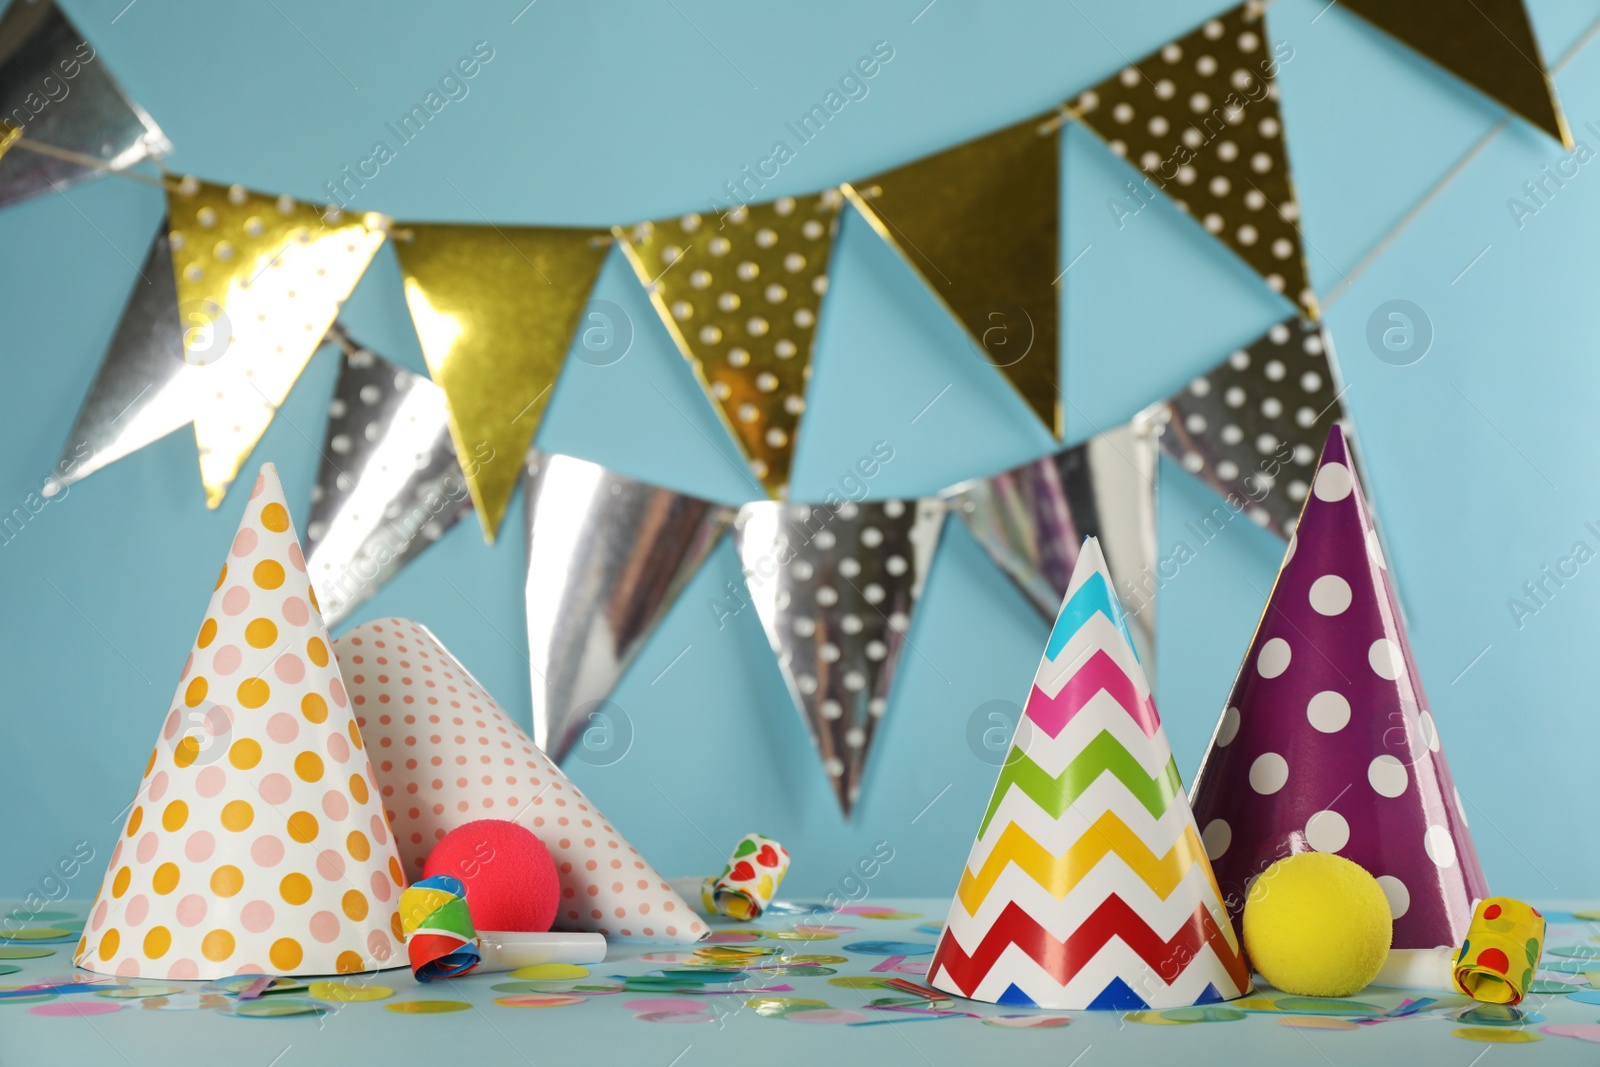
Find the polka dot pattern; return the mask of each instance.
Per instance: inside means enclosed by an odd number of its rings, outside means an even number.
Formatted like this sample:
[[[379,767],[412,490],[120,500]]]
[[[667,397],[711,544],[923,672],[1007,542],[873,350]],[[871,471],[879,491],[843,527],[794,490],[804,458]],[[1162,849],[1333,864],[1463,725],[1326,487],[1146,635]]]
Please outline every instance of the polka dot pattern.
[[[826,271],[844,196],[835,188],[820,194],[739,206],[717,217],[689,214],[677,219],[643,223],[617,232],[642,283],[646,285],[681,351],[692,364],[743,449],[753,474],[775,499],[786,495],[795,438],[805,409],[813,340],[828,280]]]
[[[335,663],[307,661],[288,675],[280,668],[285,654],[328,639],[320,617],[311,614],[298,624],[287,618],[286,603],[306,596],[308,585],[277,473],[267,464],[257,480],[231,551],[233,565],[213,595],[199,638],[235,650],[223,679],[209,656],[191,655],[90,919],[80,966],[144,978],[210,978],[269,969],[284,973],[325,974],[337,971],[341,954],[355,953],[364,969],[404,965],[403,951],[389,930],[399,889],[389,867],[399,861],[386,828],[376,844],[368,836],[383,820],[371,768],[348,748],[347,733],[355,724]],[[249,584],[247,609],[229,615],[227,605],[240,580]],[[301,715],[303,703],[314,698],[329,710],[314,724]],[[274,640],[262,646],[245,635],[270,626]],[[367,904],[359,919],[345,901],[355,891]],[[385,897],[375,898],[374,879],[382,877]],[[317,915],[342,914],[333,925]]]
[[[195,431],[209,506],[216,508],[362,274],[384,239],[388,221],[377,215],[335,215],[316,205],[186,178],[168,194],[169,236],[179,306],[197,327],[185,330],[185,361],[196,367],[200,388],[227,401],[195,406]],[[286,507],[280,529],[264,521],[267,532],[284,533],[288,528]]]
[[[1370,547],[1377,538],[1341,429],[1332,428],[1318,468],[1305,479],[1304,510],[1265,609],[1191,793],[1199,826],[1228,826],[1227,845],[1212,860],[1225,899],[1242,902],[1248,881],[1280,856],[1306,848],[1342,855],[1379,877],[1395,917],[1394,947],[1422,948],[1462,942],[1475,900],[1487,896],[1487,887],[1405,631],[1389,571]]]
[[[482,818],[512,818],[541,838],[555,859],[562,887],[556,929],[597,931],[615,937],[693,943],[709,932],[705,925],[642,857],[423,626],[407,620],[386,619],[363,624],[334,642],[333,650],[350,691],[350,701],[370,752],[387,821],[374,817],[369,831],[374,861],[398,848],[393,874],[373,872],[373,911],[392,914],[378,888],[398,884],[401,869],[415,879],[434,843],[456,826]],[[316,842],[342,848],[347,869],[369,840],[322,831]],[[336,897],[328,910],[339,914],[343,905]],[[392,825],[394,846],[385,846]],[[362,882],[346,874],[358,889]]]
[[[1309,286],[1298,227],[1299,213],[1284,143],[1272,46],[1260,6],[1242,3],[1079,95],[1075,106],[1083,121],[1104,139],[1113,152],[1135,166],[1207,230],[1260,274],[1269,286],[1316,317],[1317,301]]]
[[[451,439],[444,391],[435,383],[379,356],[354,341],[337,322],[328,335],[342,350],[342,364],[332,397],[306,531],[304,564],[321,604],[326,625],[333,627],[469,513],[472,506]],[[394,488],[387,499],[365,504],[354,495],[358,475],[369,469],[391,478]]]
[[[760,502],[742,507],[734,524],[735,544],[746,569],[775,584],[777,612],[761,620],[792,692],[798,694],[801,714],[811,731],[843,811],[849,814],[857,800],[872,740],[884,712],[911,619],[937,547],[945,512],[938,499],[809,505]]]
[[[1236,351],[1166,400],[1170,415],[1161,437],[1162,448],[1186,470],[1198,476],[1245,514],[1287,539],[1309,492],[1316,454],[1330,426],[1344,417],[1328,355],[1329,343],[1318,324],[1293,316],[1277,324],[1248,345]]]

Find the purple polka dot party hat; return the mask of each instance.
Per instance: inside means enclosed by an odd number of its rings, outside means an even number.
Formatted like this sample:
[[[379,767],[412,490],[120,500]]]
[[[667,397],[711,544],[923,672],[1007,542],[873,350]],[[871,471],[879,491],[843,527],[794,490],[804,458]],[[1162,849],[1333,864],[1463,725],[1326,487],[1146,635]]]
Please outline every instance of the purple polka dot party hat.
[[[1337,425],[1330,432],[1308,497],[1261,619],[1195,781],[1193,806],[1205,846],[1232,915],[1237,922],[1252,881],[1281,857],[1304,851],[1337,853],[1375,875],[1391,905],[1396,949],[1460,945],[1475,904],[1489,892],[1402,621],[1391,576],[1352,465],[1344,434]]]
[[[236,974],[310,975],[361,972],[406,964],[397,909],[403,874],[355,716],[327,635],[275,468],[266,463],[258,476],[114,850],[73,962],[95,972],[147,979],[214,979]]]

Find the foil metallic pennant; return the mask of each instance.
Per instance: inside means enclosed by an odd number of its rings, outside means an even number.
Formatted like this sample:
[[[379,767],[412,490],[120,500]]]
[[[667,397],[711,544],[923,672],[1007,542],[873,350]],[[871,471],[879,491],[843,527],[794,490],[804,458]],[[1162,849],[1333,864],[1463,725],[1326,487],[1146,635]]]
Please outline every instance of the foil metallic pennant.
[[[405,280],[406,297],[433,380],[444,390],[455,449],[468,473],[467,483],[487,541],[493,541],[518,482],[527,453],[564,363],[581,315],[611,244],[604,231],[573,228],[408,224],[409,233],[394,245]]]
[[[615,229],[632,264],[672,336],[743,451],[753,473],[775,499],[786,495],[795,444],[805,406],[815,332],[828,282],[827,269],[843,197],[836,188],[818,194],[736,207],[716,218],[698,214]]]
[[[736,544],[744,570],[748,595],[757,611],[794,702],[813,737],[842,811],[848,815],[857,804],[876,727],[888,708],[897,669],[942,530],[946,508],[940,500],[932,499],[810,505],[758,502],[742,506],[735,524]]]
[[[1261,4],[1251,0],[1216,17],[1080,95],[1072,111],[1120,156],[1143,172],[1146,189],[1161,189],[1182,209],[1259,274],[1270,286],[1316,318],[1319,306],[1311,290],[1298,223],[1299,211],[1284,141],[1277,86],[1278,47],[1269,43]],[[1150,194],[1135,190],[1141,201]]]
[[[168,188],[170,238],[180,319],[185,323],[184,358],[199,368],[194,424],[208,506],[216,508],[317,347],[386,236],[388,220],[374,213],[358,218],[293,200],[186,178]]]
[[[1194,809],[1208,854],[1235,917],[1241,912],[1252,879],[1282,855],[1309,850],[1343,855],[1374,875],[1390,901],[1396,949],[1458,946],[1466,935],[1475,903],[1489,892],[1404,626],[1393,583],[1340,426],[1331,427],[1304,510],[1195,780]]]
[[[165,218],[153,239],[108,348],[78,414],[55,470],[62,485],[68,486],[192,422],[196,399],[194,383],[200,369],[185,361],[183,324],[180,320],[167,228]]]
[[[977,833],[928,972],[934,987],[978,1001],[1054,1009],[1167,1009],[1237,997],[1250,989],[1249,973],[1181,783],[1179,772],[1099,549],[1092,537],[1084,543],[1012,743]]]
[[[305,541],[308,570],[329,626],[337,625],[472,509],[467,486],[451,440],[444,396],[438,385],[369,351],[335,322],[328,335],[343,353],[340,373],[328,411],[328,419]]]
[[[1570,148],[1575,145],[1548,68],[1544,64],[1524,0],[1474,0],[1467,6],[1433,0],[1396,3],[1385,0],[1346,0],[1345,7],[1435,62]]]
[[[0,154],[0,208],[101,175],[105,170],[122,170],[150,157],[164,155],[171,147],[159,127],[118,85],[103,60],[52,0],[14,0],[0,16],[0,121],[19,130],[29,143]],[[75,154],[77,161],[29,149],[31,144]],[[104,167],[89,166],[85,159],[100,161]]]
[[[1072,576],[1084,537],[1098,538],[1127,610],[1133,642],[1148,675],[1154,676],[1157,568],[1157,426],[1142,417],[1054,454],[995,475],[958,484],[942,494],[974,538],[1047,620],[1054,618]]]
[[[554,760],[561,761],[582,738],[578,759],[608,764],[626,753],[604,706],[613,688],[718,541],[734,516],[729,508],[613,473],[593,462],[534,450],[529,457],[525,498],[527,523],[526,605],[535,743]]]
[[[842,188],[874,228],[921,276],[940,300],[963,325],[986,359],[1002,372],[1028,406],[1057,438],[1063,433],[1063,410],[1059,393],[1059,272],[1060,122],[1047,113]]]
[[[1161,439],[1163,450],[1222,495],[1236,514],[1240,511],[1285,539],[1291,534],[1307,494],[1317,450],[1331,426],[1345,418],[1329,337],[1317,324],[1295,316],[1276,324],[1253,343],[1237,351],[1164,402],[1171,412]],[[1214,514],[1199,521],[1208,529],[1233,517]]]

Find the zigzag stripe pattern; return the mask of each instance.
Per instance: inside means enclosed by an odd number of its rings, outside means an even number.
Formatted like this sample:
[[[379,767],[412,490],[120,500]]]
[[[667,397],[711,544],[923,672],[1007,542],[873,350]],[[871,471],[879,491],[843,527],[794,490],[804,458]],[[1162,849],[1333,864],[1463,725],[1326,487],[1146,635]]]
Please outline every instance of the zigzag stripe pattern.
[[[1001,768],[929,970],[933,986],[979,1000],[1073,1010],[1137,1006],[1161,1009],[1236,997],[1249,989],[1248,973],[1141,666],[1137,660],[1097,542],[1086,540],[1006,762]]]
[[[1037,686],[1032,690],[1026,709],[1027,716],[1053,739],[1098,693],[1105,692],[1116,700],[1148,737],[1153,737],[1161,724],[1151,698],[1142,696],[1133,682],[1104,650],[1095,652],[1081,668],[1069,678],[1053,698]]]
[[[1048,641],[1045,653],[1046,659],[1055,660],[1073,635],[1097,613],[1105,615],[1119,631],[1131,652],[1133,644],[1123,613],[1104,574],[1096,571],[1076,591],[1072,592],[1059,614]]]
[[[1248,972],[1241,953],[1224,933],[1207,905],[1198,903],[1188,921],[1169,939],[1160,938],[1119,896],[1112,895],[1065,941],[1057,940],[1019,906],[1009,904],[970,955],[951,936],[942,939],[930,966],[930,973],[947,975],[963,996],[975,991],[999,956],[1012,945],[1022,950],[1062,986],[1070,982],[1114,937],[1133,950],[1148,968],[1140,985],[1170,985],[1205,946],[1210,948],[1240,990],[1248,986]]]
[[[1182,836],[1164,855],[1158,856],[1111,810],[1102,814],[1064,855],[1054,856],[1017,824],[1006,825],[979,872],[964,871],[957,894],[969,914],[974,914],[1007,866],[1014,864],[1058,900],[1064,899],[1105,857],[1114,854],[1163,900],[1167,899],[1193,866],[1205,859],[1204,847],[1192,824],[1185,826]]]
[[[1108,731],[1102,731],[1058,776],[1052,776],[1020,749],[1013,748],[1004,766],[979,831],[979,837],[986,833],[990,820],[1006,792],[1015,786],[1054,818],[1060,818],[1088,786],[1104,773],[1113,774],[1153,816],[1159,818],[1182,789],[1181,777],[1174,758],[1169,760],[1164,771],[1156,777],[1150,777],[1123,745]]]

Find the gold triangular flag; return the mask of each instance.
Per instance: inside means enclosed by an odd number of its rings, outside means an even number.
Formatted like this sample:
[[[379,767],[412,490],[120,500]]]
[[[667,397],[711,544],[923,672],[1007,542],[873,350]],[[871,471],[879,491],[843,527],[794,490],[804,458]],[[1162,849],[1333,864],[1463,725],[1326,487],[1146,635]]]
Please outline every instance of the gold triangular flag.
[[[1523,0],[1475,0],[1464,8],[1456,3],[1383,0],[1346,0],[1345,6],[1562,142],[1569,149],[1575,145],[1553,83],[1543,61]]]
[[[842,188],[878,233],[914,267],[1041,420],[1058,438],[1064,431],[1059,389],[1058,300],[1060,161],[1059,118],[1053,113],[1031,119]]]
[[[216,508],[323,337],[386,235],[387,219],[379,215],[351,216],[294,200],[185,178],[167,189],[171,248],[185,360],[198,368],[195,431],[208,507]]]
[[[0,158],[3,158],[7,151],[22,137],[23,129],[19,128],[0,121]]]
[[[606,231],[574,228],[409,224],[410,234],[394,244],[405,281],[406,297],[433,380],[442,387],[449,409],[450,430],[486,540],[492,543],[523,469],[523,463],[610,245]]]
[[[1072,111],[1110,145],[1112,151],[1146,173],[1150,188],[1160,189],[1265,279],[1270,287],[1301,305],[1313,319],[1318,315],[1317,299],[1311,291],[1298,227],[1299,211],[1284,143],[1276,79],[1278,63],[1267,35],[1261,6],[1253,0],[1223,13],[1080,95]]]
[[[836,188],[818,194],[736,207],[720,217],[690,216],[616,229],[629,259],[667,327],[746,456],[752,471],[775,499],[786,495],[796,436],[805,405],[816,325],[827,282],[827,268],[843,197]]]

